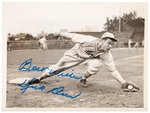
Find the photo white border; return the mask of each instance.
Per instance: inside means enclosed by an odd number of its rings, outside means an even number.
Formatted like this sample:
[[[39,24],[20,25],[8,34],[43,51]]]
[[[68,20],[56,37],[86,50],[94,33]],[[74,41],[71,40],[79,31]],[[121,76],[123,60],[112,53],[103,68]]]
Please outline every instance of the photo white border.
[[[146,45],[144,52],[145,64],[146,67],[144,69],[144,75],[147,75],[145,79],[144,86],[146,90],[145,92],[144,90],[144,104],[146,104],[147,106],[147,107],[145,106],[144,111],[148,112],[148,108],[146,108],[150,106],[148,106],[148,102],[150,102],[147,94],[150,94],[148,88],[150,83],[148,82],[150,77],[148,77],[149,72],[148,67],[147,67],[150,62],[149,63],[149,58],[148,53],[150,52],[149,50],[149,31],[148,33],[149,23],[148,21],[149,17],[149,11],[148,13],[148,18],[145,24],[147,29],[145,31],[146,33],[145,37],[148,37],[148,38],[146,42],[147,47]],[[53,1],[55,0],[2,0],[0,4],[1,10],[2,8],[2,3],[5,2],[148,2],[149,5],[149,1],[147,0],[113,0],[114,1],[108,0],[74,0],[57,0]],[[6,68],[4,67],[7,67],[6,62],[7,58],[6,47],[6,39],[4,38],[0,38],[1,43],[0,46],[2,52],[1,59],[2,64],[0,69],[1,69],[2,74],[1,75],[1,80],[2,82],[1,87],[1,92],[6,92],[6,88],[2,85],[6,84],[6,78],[4,78],[4,75],[6,75]],[[142,109],[138,108],[127,108],[123,108],[122,107],[120,111],[118,108],[99,108],[98,109],[94,108],[80,108],[77,110],[77,108],[73,109],[67,108],[67,111],[72,112],[75,110],[75,111],[89,111],[87,112],[96,111],[104,111],[116,112],[115,110],[119,111],[117,112],[124,111],[129,111],[133,113],[135,111],[141,112],[143,111],[143,107]],[[7,109],[7,111],[11,110],[12,111],[20,111],[24,110],[31,111],[31,112],[36,111],[34,112],[41,110],[43,111],[66,111],[66,107],[65,110],[64,109],[64,108],[56,108],[49,109],[49,108],[31,108],[27,109],[21,108],[13,108],[8,109],[8,108],[5,109],[3,105],[4,101],[7,102],[4,100],[4,96],[6,99],[6,93],[4,94],[1,93],[1,97],[3,102],[1,106],[2,110],[6,110]],[[1,37],[3,37],[3,26],[0,27],[2,28],[0,28],[2,32],[1,33]],[[3,25],[2,19],[4,17],[2,16],[3,12],[1,12],[1,16],[0,14],[2,20],[1,21],[1,25]],[[148,85],[148,87],[147,88],[147,83]],[[110,110],[107,110],[108,109]]]

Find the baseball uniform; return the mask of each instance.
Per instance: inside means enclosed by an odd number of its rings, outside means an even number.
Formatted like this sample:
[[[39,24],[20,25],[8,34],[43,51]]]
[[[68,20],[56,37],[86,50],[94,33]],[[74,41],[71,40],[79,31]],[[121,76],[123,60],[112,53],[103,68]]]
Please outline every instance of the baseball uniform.
[[[47,47],[46,38],[44,37],[40,39],[39,40],[39,44],[40,42],[41,49],[47,49]]]
[[[49,69],[53,69],[53,72],[56,74],[60,72],[75,66],[78,65],[85,65],[85,63],[88,67],[87,66],[87,71],[92,75],[97,73],[98,72],[100,67],[101,67],[103,63],[111,73],[119,82],[124,83],[125,83],[125,81],[120,75],[116,69],[114,63],[113,58],[109,50],[108,52],[99,51],[98,44],[101,43],[101,39],[92,36],[88,36],[74,33],[62,33],[59,35],[69,38],[73,39],[72,40],[75,44],[75,46],[71,49],[65,52],[64,56],[54,65],[51,65],[43,74],[43,76],[47,75],[51,75],[51,73],[49,73]]]

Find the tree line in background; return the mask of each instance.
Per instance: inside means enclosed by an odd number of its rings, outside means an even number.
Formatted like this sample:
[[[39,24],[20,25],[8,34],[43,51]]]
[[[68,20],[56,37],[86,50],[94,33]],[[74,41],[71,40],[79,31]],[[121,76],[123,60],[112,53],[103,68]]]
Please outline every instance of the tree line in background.
[[[40,34],[39,36],[35,37],[28,33],[19,33],[15,35],[10,35],[12,34],[8,33],[8,40],[11,41],[22,41],[29,40],[27,41],[32,40],[38,40],[44,36],[45,36],[47,40],[54,40],[60,38],[57,36],[53,35],[53,33],[48,34],[46,35],[42,35]]]
[[[104,25],[104,29],[107,31],[113,31],[126,30],[127,32],[127,26],[123,28],[124,25],[129,21],[137,19],[143,19],[142,17],[138,17],[137,14],[137,13],[138,12],[134,11],[129,13],[124,13],[123,16],[119,17],[115,16],[111,17],[112,18],[108,17],[106,19],[106,23]],[[37,37],[35,37],[32,35],[28,33],[19,33],[15,35],[10,35],[12,34],[8,33],[8,40],[11,41],[15,41],[20,40],[18,41],[23,40],[21,41],[26,40],[37,40],[41,38],[43,36],[45,36],[47,40],[53,40],[64,39],[63,37],[59,37],[52,34],[54,33],[44,33],[42,30],[40,34],[39,33]]]
[[[119,29],[122,30],[126,30],[124,31],[128,30],[122,27],[127,23],[127,22],[138,19],[144,19],[142,17],[138,17],[137,14],[137,13],[138,12],[134,11],[129,13],[124,13],[123,16],[118,16],[120,17],[114,16],[111,18],[107,17],[106,19],[106,23],[104,25],[104,29],[108,31],[119,31]]]

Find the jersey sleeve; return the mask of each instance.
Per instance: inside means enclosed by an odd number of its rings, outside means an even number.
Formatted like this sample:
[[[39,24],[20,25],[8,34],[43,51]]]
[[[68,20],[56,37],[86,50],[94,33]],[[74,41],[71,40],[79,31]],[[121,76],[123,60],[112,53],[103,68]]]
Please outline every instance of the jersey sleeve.
[[[90,42],[96,40],[97,38],[92,36],[79,34],[73,33],[61,33],[60,35],[71,39],[73,41],[71,42],[77,43],[81,43],[81,44],[86,42]]]
[[[122,84],[126,82],[127,81],[123,78],[115,67],[114,61],[112,56],[110,52],[111,51],[108,52],[102,56],[102,60],[106,66],[109,71],[110,71],[112,76],[119,82]]]
[[[112,72],[116,70],[113,58],[112,54],[109,52],[111,51],[107,52],[99,57],[101,58],[101,59],[109,71]]]

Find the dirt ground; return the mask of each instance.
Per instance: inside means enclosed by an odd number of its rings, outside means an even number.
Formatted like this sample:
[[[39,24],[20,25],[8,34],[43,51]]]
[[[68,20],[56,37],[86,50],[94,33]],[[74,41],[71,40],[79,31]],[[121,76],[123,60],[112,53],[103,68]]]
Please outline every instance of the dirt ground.
[[[7,87],[6,91],[6,107],[9,108],[144,108],[144,85],[143,87],[144,80],[144,62],[143,64],[144,56],[143,57],[144,50],[141,48],[137,49],[114,49],[111,51],[114,57],[114,62],[115,60],[116,67],[122,76],[128,81],[130,81],[136,84],[140,87],[140,92],[124,92],[121,90],[121,86],[110,74],[103,66],[99,72],[88,79],[87,84],[88,82],[88,87],[84,88],[79,85],[79,80],[67,77],[54,76],[50,78],[45,79],[41,84],[41,85],[45,86],[45,89],[41,91],[30,88],[23,94],[21,94],[21,88],[17,85],[8,83],[8,81],[14,79],[18,77],[31,77],[31,78],[40,76],[43,72],[23,72],[17,71],[21,63],[30,58],[34,59],[32,65],[41,67],[45,67],[57,62],[63,55],[66,50],[16,50],[7,52],[7,79],[6,83]],[[71,99],[64,96],[58,95],[51,93],[46,92],[51,89],[61,87],[59,86],[64,86],[64,92],[70,95],[75,95],[81,93],[81,95],[74,99]],[[65,74],[73,70],[77,76],[84,73],[86,69],[86,66],[77,66],[64,72]],[[35,86],[37,85],[39,84],[35,84]]]

